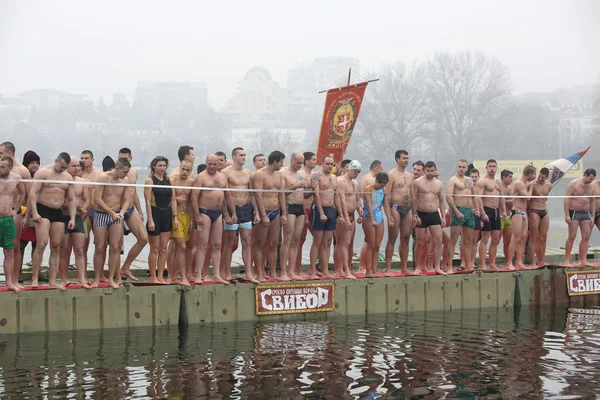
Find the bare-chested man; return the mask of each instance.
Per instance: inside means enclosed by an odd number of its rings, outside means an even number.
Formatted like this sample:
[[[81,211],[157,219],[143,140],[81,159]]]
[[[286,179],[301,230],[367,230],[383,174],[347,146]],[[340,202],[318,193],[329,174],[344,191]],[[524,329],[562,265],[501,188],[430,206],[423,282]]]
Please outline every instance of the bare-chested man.
[[[18,175],[22,179],[27,181],[24,182],[25,194],[22,205],[26,205],[27,198],[33,184],[29,181],[32,176],[28,169],[15,159],[15,155],[16,149],[13,143],[9,142],[0,143],[0,157],[4,157],[6,156],[11,158],[13,167],[11,173]],[[17,213],[15,218],[16,232],[17,238],[21,237],[24,215],[21,211],[21,203],[17,209]],[[17,274],[14,274],[15,283],[18,283],[18,278],[20,274],[20,268],[22,264],[22,258],[19,246],[14,249],[14,265],[18,266]]]
[[[549,174],[548,168],[544,167],[539,170],[537,180],[533,183],[532,192],[532,197],[529,203],[530,214],[529,215],[529,229],[530,233],[529,240],[529,251],[531,262],[533,266],[542,267],[546,265],[544,261],[545,257],[547,234],[549,228],[550,220],[547,207],[547,197],[553,186],[548,180]]]
[[[206,159],[207,169],[196,177],[193,183],[193,187],[214,188],[214,190],[194,190],[191,195],[192,205],[197,229],[200,229],[196,265],[196,283],[202,283],[203,277],[208,277],[208,265],[204,263],[210,240],[210,246],[213,269],[214,281],[225,284],[230,282],[221,277],[220,272],[221,251],[223,227],[222,218],[224,208],[227,207],[232,217],[232,224],[237,221],[230,193],[222,190],[228,188],[228,181],[226,176],[218,171],[218,157],[214,154],[209,154]]]
[[[595,180],[593,184],[594,186],[594,196],[599,196],[595,198],[595,207],[596,212],[594,218],[595,224],[599,231],[600,229],[600,180]]]
[[[73,188],[76,207],[76,213],[74,227],[73,229],[68,229],[67,225],[70,218],[69,213],[69,204],[66,198],[63,206],[65,229],[61,245],[61,251],[59,267],[59,273],[62,284],[68,286],[68,268],[72,249],[75,256],[75,264],[77,269],[78,285],[84,288],[91,288],[86,278],[86,268],[84,256],[85,232],[82,218],[85,218],[89,206],[91,202],[90,195],[90,186],[83,184],[74,184]],[[80,162],[76,156],[71,156],[71,160],[67,169],[67,173],[72,176],[74,182],[89,182],[79,177],[81,170]]]
[[[284,193],[286,197],[287,217],[287,223],[283,230],[283,239],[280,252],[280,261],[282,276],[288,276],[293,280],[299,280],[303,279],[296,273],[296,263],[300,241],[306,218],[304,209],[305,189],[311,189],[311,181],[307,178],[303,168],[304,162],[304,155],[300,152],[295,152],[291,155],[289,166],[281,169],[280,173],[283,180],[285,190],[289,190],[293,192]]]
[[[334,165],[334,161],[332,157],[326,156],[323,160],[323,168],[321,172],[315,180],[319,179],[313,196],[314,202],[311,209],[312,219],[311,223],[312,229],[313,241],[310,253],[310,266],[309,275],[310,279],[317,279],[316,268],[317,257],[319,259],[323,269],[322,278],[328,279],[332,279],[337,276],[331,275],[328,270],[333,233],[336,229],[336,215],[337,221],[341,224],[346,224],[347,216],[341,209],[337,187],[337,178],[331,173]]]
[[[96,212],[93,220],[95,240],[94,266],[95,278],[92,286],[97,287],[102,280],[105,256],[105,249],[108,242],[109,256],[108,260],[109,270],[108,283],[113,288],[118,288],[122,282],[119,265],[120,261],[120,250],[123,234],[123,226],[124,214],[133,200],[130,191],[124,186],[112,186],[112,185],[129,183],[128,175],[132,164],[126,159],[118,159],[115,163],[115,168],[110,171],[98,175],[95,180],[100,185],[95,185],[94,194],[96,206]]]
[[[192,169],[195,159],[194,147],[188,145],[184,145],[179,147],[178,152],[178,156],[180,163],[177,167],[175,167],[168,177],[173,177],[178,176],[180,172],[179,168],[182,161],[187,160],[192,164]],[[193,168],[189,176],[193,179],[196,177],[194,177]]]
[[[231,165],[232,165],[231,161],[228,161],[225,153],[221,151],[217,151],[215,154],[218,158],[218,166],[217,168],[218,172],[222,172],[223,169]]]
[[[476,196],[473,198],[474,212],[474,228],[472,240],[470,247],[470,256],[474,263],[477,255],[479,238],[482,227],[483,226],[481,218],[482,198]],[[468,173],[471,179],[475,188],[480,178],[480,174],[478,169],[474,168]]]
[[[91,181],[95,181],[96,177],[100,175],[103,171],[94,167],[94,156],[91,150],[83,150],[80,155],[80,161],[84,163],[82,178]],[[90,194],[91,202],[85,222],[88,232],[88,236],[85,240],[84,252],[84,256],[86,268],[88,262],[87,255],[91,238],[93,231],[93,221],[96,209],[94,191],[95,187],[90,187]],[[107,281],[103,274],[101,277],[103,281]]]
[[[506,262],[506,268],[513,271],[515,268],[512,263],[513,257],[516,253],[516,270],[526,270],[523,260],[526,244],[527,233],[529,225],[527,215],[527,206],[531,195],[536,172],[536,168],[531,165],[528,165],[523,168],[522,176],[513,183],[513,207],[511,211],[511,217],[513,232],[511,242],[508,253],[505,258]]]
[[[310,230],[312,236],[311,219],[311,208],[313,201],[313,196],[310,192],[305,195],[303,203],[305,215],[304,222],[304,226],[301,233],[298,248],[296,262],[296,274],[303,278],[307,278],[308,276],[302,269],[302,262],[303,248],[308,231]],[[305,175],[311,182],[311,186],[315,187],[317,181],[313,179],[313,175],[317,175],[319,173],[313,174],[313,171],[317,164],[316,154],[312,152],[303,152],[304,160],[304,165],[303,170]]]
[[[133,203],[126,211],[124,215],[124,221],[129,229],[136,239],[136,243],[131,248],[121,268],[121,274],[132,280],[139,280],[130,272],[130,266],[148,243],[148,236],[143,222],[144,216],[136,186],[127,188],[128,196],[131,196]],[[119,150],[119,158],[126,158],[131,164],[132,158],[132,154],[130,148],[123,148]],[[130,168],[127,178],[130,184],[136,184],[138,179],[138,173],[135,169]]]
[[[491,235],[491,242],[489,250],[490,270],[497,271],[496,260],[497,248],[500,240],[501,228],[501,218],[506,218],[505,203],[502,193],[502,184],[500,180],[495,177],[497,166],[496,160],[491,159],[486,162],[486,175],[480,178],[475,186],[476,195],[484,195],[493,197],[481,197],[481,206],[480,208],[481,218],[484,223],[481,232],[482,236],[479,246],[479,251],[480,265],[482,270],[487,270],[486,262],[485,264],[487,245]]]
[[[581,196],[572,198],[568,197],[564,198],[564,205],[565,221],[568,225],[569,232],[565,247],[565,266],[577,266],[570,263],[570,256],[578,228],[581,230],[581,241],[579,247],[579,265],[584,266],[588,266],[587,257],[588,248],[596,210],[596,203],[593,197],[594,191],[594,187],[592,184],[597,175],[595,169],[586,169],[584,173],[583,177],[575,179],[568,184],[565,196]]]
[[[423,250],[427,237],[427,230],[431,234],[433,249],[433,266],[436,273],[443,275],[448,274],[440,268],[440,264],[442,256],[442,231],[445,221],[441,219],[441,215],[445,215],[443,182],[435,178],[436,164],[432,161],[428,161],[425,165],[425,175],[415,180],[412,186],[412,200],[411,204],[412,208],[417,240],[416,249],[417,254]],[[421,274],[425,265],[417,263],[414,270],[411,274],[417,275]]]
[[[14,249],[18,248],[15,221],[16,217],[21,211],[21,205],[25,196],[25,187],[23,183],[19,182],[2,182],[8,180],[17,180],[21,178],[20,175],[11,172],[13,165],[13,161],[11,157],[7,156],[0,157],[0,245],[3,249],[4,257],[3,265],[6,284],[6,289],[19,292],[22,287],[18,283],[18,275],[19,265],[15,264],[14,253]]]
[[[446,199],[451,213],[450,224],[450,235],[448,249],[448,264],[445,271],[449,273],[453,273],[452,262],[454,255],[455,248],[459,235],[462,236],[460,252],[461,258],[461,265],[464,265],[465,270],[474,270],[474,260],[471,256],[471,247],[473,231],[475,224],[475,217],[473,211],[474,207],[474,186],[470,177],[465,176],[468,164],[466,160],[462,159],[458,161],[456,169],[456,175],[448,180],[446,187]]]
[[[405,150],[398,150],[395,154],[395,159],[398,166],[388,173],[389,181],[386,191],[390,194],[389,197],[391,213],[391,217],[393,221],[388,230],[388,239],[385,252],[386,266],[386,274],[391,274],[391,263],[395,245],[399,232],[400,234],[400,241],[399,254],[401,262],[401,275],[408,275],[408,271],[407,267],[408,263],[409,243],[413,222],[410,200],[411,196],[410,191],[414,178],[412,174],[406,171],[409,161],[409,153]]]
[[[277,277],[276,267],[277,251],[281,226],[285,226],[287,222],[287,212],[284,192],[273,192],[269,190],[283,190],[285,183],[279,171],[283,166],[285,155],[279,151],[274,151],[269,155],[267,166],[255,172],[253,180],[253,188],[259,190],[255,194],[257,207],[261,221],[256,227],[254,260],[257,270],[258,280],[262,282],[266,281],[264,265],[264,254],[263,250],[265,243],[269,245],[267,255],[271,280],[289,281],[290,279],[285,272],[285,268],[282,268],[282,277]]]
[[[174,256],[171,264],[175,265],[169,269],[169,277],[176,277],[178,270],[180,275],[180,281],[173,279],[169,283],[180,283],[186,286],[190,285],[189,280],[195,279],[193,272],[192,264],[195,253],[190,252],[190,248],[189,243],[194,224],[192,219],[193,213],[191,198],[192,191],[191,187],[194,181],[192,176],[193,163],[189,160],[185,159],[180,162],[177,174],[170,177],[170,181],[174,187],[177,210],[177,216],[179,224],[177,228],[172,230],[171,237],[175,243]],[[190,187],[190,189],[180,188],[181,187]]]
[[[358,183],[356,180],[361,171],[361,163],[355,159],[346,165],[346,172],[341,176],[337,178],[337,186],[340,199],[340,206],[342,210],[348,217],[346,224],[338,224],[334,233],[336,240],[336,247],[334,250],[334,260],[335,274],[338,276],[353,279],[357,279],[352,273],[353,242],[356,226],[356,222],[362,222],[363,210],[360,200],[361,198]],[[358,218],[356,214],[358,210]]]
[[[29,195],[28,214],[36,224],[36,239],[37,243],[32,260],[32,287],[38,287],[38,275],[46,245],[50,242],[51,252],[49,262],[50,269],[49,274],[49,287],[65,290],[64,281],[58,286],[56,279],[60,255],[60,247],[65,229],[65,220],[62,207],[67,199],[69,206],[69,221],[66,227],[71,230],[75,228],[76,204],[73,185],[67,183],[73,181],[73,177],[66,172],[72,158],[66,153],[60,153],[51,168],[41,168],[33,177],[37,180],[62,181],[66,183],[47,183],[35,182]]]
[[[508,170],[502,170],[501,173],[502,193],[504,196],[507,217],[501,219],[501,236],[503,243],[503,251],[505,258],[508,254],[513,231],[512,226],[511,214],[513,202],[512,197],[513,188],[511,185],[513,181],[513,172]]]
[[[246,280],[251,282],[258,283],[253,273],[252,264],[252,228],[254,217],[254,194],[245,190],[252,188],[252,172],[248,169],[243,167],[246,161],[246,152],[242,147],[233,148],[232,154],[233,164],[223,169],[222,173],[227,177],[228,183],[228,187],[237,190],[229,192],[235,209],[236,217],[236,223],[233,223],[231,217],[227,211],[225,214],[225,222],[224,227],[226,238],[226,247],[224,250],[221,265],[221,275],[227,280],[231,279],[231,271],[230,267],[233,253],[237,247],[238,243],[238,233],[241,238],[242,244],[242,258],[245,268]]]

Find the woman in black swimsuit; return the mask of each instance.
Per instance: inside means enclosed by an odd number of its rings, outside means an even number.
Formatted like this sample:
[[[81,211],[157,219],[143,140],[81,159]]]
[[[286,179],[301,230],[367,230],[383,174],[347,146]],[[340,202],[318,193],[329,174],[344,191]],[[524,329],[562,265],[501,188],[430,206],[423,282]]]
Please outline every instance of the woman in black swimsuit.
[[[173,227],[178,228],[178,224],[177,209],[175,191],[171,186],[169,179],[166,175],[166,171],[168,166],[168,159],[161,156],[157,156],[151,161],[150,166],[151,173],[150,177],[145,180],[145,184],[166,187],[144,187],[144,194],[148,219],[147,224],[147,230],[149,238],[150,250],[148,260],[151,282],[156,283],[166,283],[163,279],[163,274],[165,266],[167,245],[170,238]]]

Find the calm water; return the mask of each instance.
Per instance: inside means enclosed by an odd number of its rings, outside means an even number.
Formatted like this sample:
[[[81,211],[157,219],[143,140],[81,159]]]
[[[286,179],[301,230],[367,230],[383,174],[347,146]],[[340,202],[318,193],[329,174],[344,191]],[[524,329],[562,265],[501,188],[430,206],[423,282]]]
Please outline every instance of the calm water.
[[[538,310],[521,312],[514,316],[512,310],[475,310],[462,312],[380,316],[313,322],[246,323],[194,326],[184,329],[173,328],[95,331],[74,333],[11,335],[0,337],[0,391],[8,398],[165,398],[169,397],[252,398],[370,398],[389,397],[430,399],[447,398],[592,398],[600,395],[598,364],[600,360],[600,318],[568,313],[564,310],[545,312]]]

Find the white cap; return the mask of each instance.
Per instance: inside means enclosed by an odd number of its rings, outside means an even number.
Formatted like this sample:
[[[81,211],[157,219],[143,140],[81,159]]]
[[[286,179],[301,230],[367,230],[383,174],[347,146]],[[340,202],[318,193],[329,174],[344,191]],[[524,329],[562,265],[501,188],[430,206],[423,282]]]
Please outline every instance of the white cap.
[[[352,171],[353,170],[362,170],[360,162],[356,160],[353,160],[349,163],[348,170]]]

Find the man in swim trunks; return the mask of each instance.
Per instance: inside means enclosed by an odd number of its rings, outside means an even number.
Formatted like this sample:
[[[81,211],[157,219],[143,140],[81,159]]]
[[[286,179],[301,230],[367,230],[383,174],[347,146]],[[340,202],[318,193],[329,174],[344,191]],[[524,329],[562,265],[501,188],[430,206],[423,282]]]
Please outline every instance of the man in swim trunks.
[[[446,187],[446,199],[451,213],[450,222],[450,235],[447,254],[448,262],[445,271],[449,273],[453,273],[452,263],[456,245],[459,235],[462,236],[460,249],[461,263],[468,270],[474,270],[474,260],[471,256],[471,247],[473,231],[475,224],[475,220],[473,211],[474,207],[474,186],[470,177],[465,176],[467,169],[467,161],[463,159],[458,161],[456,169],[456,175],[448,180]]]
[[[474,211],[474,229],[473,233],[472,242],[469,248],[471,253],[470,257],[474,265],[477,253],[480,234],[482,227],[481,215],[482,203],[480,197],[475,196],[473,199]],[[480,178],[480,174],[478,169],[472,168],[469,174],[475,188]]]
[[[4,256],[3,265],[6,285],[6,289],[12,291],[19,292],[22,287],[18,283],[18,273],[19,265],[15,263],[14,255],[18,240],[16,233],[15,219],[17,214],[21,212],[21,205],[25,196],[25,187],[23,183],[17,182],[4,182],[2,181],[20,179],[20,175],[11,172],[13,165],[13,161],[11,157],[7,156],[0,157],[0,245],[3,249]]]
[[[21,199],[26,202],[32,185],[29,181],[32,175],[26,167],[17,160],[15,158],[16,148],[12,142],[5,142],[0,145],[0,157],[4,157],[6,156],[11,158],[13,167],[12,168],[11,173],[19,175],[21,179],[26,180],[24,184],[25,190],[25,199]],[[24,203],[19,205],[19,209],[16,215],[15,220],[16,231],[17,239],[21,237],[24,215],[21,211],[20,205],[27,205]],[[22,259],[20,249],[18,247],[13,250],[14,261],[14,265],[19,266],[18,272],[14,276],[15,282],[17,282],[20,272],[20,267],[22,264]]]
[[[388,237],[385,253],[386,271],[386,275],[392,276],[391,269],[391,263],[395,245],[399,232],[400,234],[400,242],[399,253],[401,264],[401,275],[408,275],[408,268],[407,270],[410,234],[411,236],[413,220],[410,201],[411,196],[410,191],[414,178],[412,174],[406,171],[409,161],[409,153],[405,150],[398,150],[395,154],[395,159],[398,167],[388,172],[389,180],[386,190],[389,194],[390,207],[391,211],[390,215],[392,224],[389,224]]]
[[[500,239],[501,227],[501,218],[506,216],[504,197],[502,195],[502,184],[500,180],[495,177],[497,169],[497,164],[496,160],[491,159],[486,162],[486,175],[480,178],[475,186],[475,191],[478,196],[484,195],[492,197],[481,197],[481,203],[480,208],[481,218],[484,223],[481,232],[482,236],[479,246],[479,251],[480,265],[482,270],[487,270],[486,257],[487,244],[491,235],[491,242],[489,250],[490,270],[497,271],[496,260],[497,250]]]
[[[509,252],[509,248],[512,237],[512,231],[513,233],[511,215],[513,201],[511,196],[513,189],[511,185],[513,181],[513,172],[505,169],[501,171],[502,193],[505,197],[505,203],[507,218],[502,218],[501,223],[501,236],[503,243],[503,250],[505,258],[506,258]]]
[[[128,176],[131,166],[130,162],[126,159],[117,159],[114,169],[96,176],[95,182],[102,183],[95,186],[94,192],[96,207],[96,213],[93,220],[95,241],[94,264],[95,279],[91,287],[98,287],[103,277],[105,257],[105,250],[108,243],[109,251],[108,264],[109,268],[108,283],[114,289],[118,288],[122,282],[120,271],[120,250],[124,232],[122,224],[126,210],[133,201],[130,191],[126,190],[126,186],[112,186],[116,184],[126,184],[130,182]]]
[[[49,288],[66,289],[65,282],[56,283],[56,277],[60,256],[60,247],[65,228],[65,224],[68,229],[73,230],[75,226],[76,205],[73,185],[67,183],[74,180],[66,171],[72,158],[66,153],[60,153],[51,168],[42,168],[35,174],[34,179],[41,180],[64,181],[64,184],[34,182],[29,197],[27,213],[36,224],[36,248],[33,255],[32,264],[32,287],[38,287],[38,275],[46,245],[50,242],[51,252],[49,262],[50,269],[49,274]],[[69,221],[66,223],[62,207],[67,199],[69,206]]]
[[[529,252],[532,265],[542,267],[546,265],[544,261],[545,256],[547,233],[549,228],[550,220],[547,208],[547,197],[550,191],[553,187],[551,183],[547,181],[549,174],[548,168],[544,167],[540,169],[537,179],[533,184],[532,191],[532,197],[529,202],[530,213],[529,216],[529,229],[530,233],[529,240]]]
[[[245,268],[246,280],[257,284],[258,282],[253,273],[252,264],[252,245],[251,241],[255,199],[254,192],[245,191],[252,188],[252,172],[248,169],[244,167],[246,160],[246,153],[244,149],[240,147],[235,147],[232,152],[233,164],[223,169],[222,173],[228,178],[228,188],[239,189],[239,191],[230,191],[237,218],[236,224],[232,223],[231,218],[228,212],[225,215],[225,222],[224,226],[226,238],[225,247],[221,263],[221,274],[226,280],[231,278],[230,266],[233,253],[238,245],[238,233],[241,238],[242,246],[242,258]]]
[[[310,229],[312,236],[311,219],[311,208],[313,201],[313,194],[310,192],[305,194],[303,202],[305,215],[303,228],[301,232],[299,242],[296,263],[296,274],[303,278],[309,277],[302,269],[302,260],[303,246],[306,240],[307,233]],[[313,179],[313,171],[317,164],[316,155],[312,152],[303,152],[304,160],[304,165],[303,170],[306,178],[310,179],[313,190],[318,180]]]
[[[236,223],[237,219],[231,198],[230,193],[222,190],[228,188],[228,181],[226,176],[218,171],[219,159],[216,154],[209,154],[206,159],[207,169],[196,177],[193,184],[194,187],[212,188],[215,190],[193,190],[191,196],[192,206],[195,217],[196,227],[200,230],[196,261],[196,283],[202,283],[203,278],[208,277],[208,264],[204,262],[207,255],[207,248],[210,244],[210,255],[212,260],[214,281],[225,284],[230,282],[221,277],[220,270],[221,252],[223,225],[222,220],[223,210],[227,207],[229,212],[232,216],[232,223]]]
[[[334,261],[335,275],[351,279],[357,279],[352,273],[353,241],[355,230],[357,217],[362,218],[363,214],[363,210],[360,204],[360,196],[356,179],[361,171],[361,165],[357,160],[353,160],[345,166],[346,172],[341,176],[337,178],[337,185],[342,211],[348,215],[348,219],[346,225],[338,224],[334,233],[337,244],[334,250]]]
[[[126,276],[132,280],[139,280],[130,272],[130,266],[148,243],[148,235],[143,223],[144,217],[143,210],[139,198],[136,186],[127,188],[128,194],[133,199],[133,203],[126,211],[124,215],[124,219],[130,232],[135,236],[136,242],[131,248],[121,268],[121,274]],[[131,164],[132,158],[132,154],[130,148],[123,148],[119,150],[119,158],[126,158]],[[138,172],[131,167],[127,177],[130,184],[137,184],[138,176]]]
[[[599,197],[595,197],[596,210],[594,219],[596,227],[600,230],[600,180],[595,180],[594,183],[594,195]]]
[[[529,269],[524,266],[523,259],[525,251],[527,234],[528,228],[527,207],[529,199],[532,193],[533,184],[536,177],[536,168],[531,165],[526,165],[523,170],[522,175],[513,185],[513,195],[518,197],[513,198],[513,207],[511,213],[511,217],[513,229],[513,233],[508,253],[506,257],[506,268],[513,271],[515,268],[512,263],[513,257],[516,253],[516,270],[524,270]]]
[[[323,158],[323,167],[321,172],[318,176],[313,178],[317,183],[313,197],[314,202],[311,208],[311,222],[313,238],[313,242],[310,252],[310,266],[309,275],[310,279],[318,279],[316,272],[316,264],[318,258],[323,269],[322,278],[333,280],[334,276],[330,274],[328,270],[333,234],[336,228],[336,219],[341,224],[345,224],[347,220],[347,214],[344,214],[341,208],[337,188],[337,179],[332,173],[334,162],[333,157],[327,156]]]
[[[443,275],[448,274],[440,268],[440,264],[442,256],[442,229],[445,224],[444,220],[441,219],[441,215],[445,215],[444,195],[443,184],[440,180],[435,178],[436,164],[432,161],[428,161],[425,165],[425,175],[417,179],[413,182],[411,195],[412,195],[411,206],[412,208],[417,240],[416,249],[417,254],[423,250],[427,237],[427,230],[431,234],[434,258],[433,259],[433,266],[436,273]],[[418,262],[412,275],[420,275],[426,266]]]
[[[576,266],[570,263],[570,256],[578,228],[581,230],[581,241],[579,247],[579,265],[584,266],[588,266],[587,255],[591,233],[594,222],[594,218],[596,211],[596,203],[593,197],[591,197],[594,193],[594,187],[592,184],[597,175],[596,170],[591,168],[585,170],[583,177],[575,179],[569,183],[565,194],[564,205],[565,221],[568,225],[569,229],[569,233],[565,247],[565,260],[564,265],[569,266]],[[567,196],[579,196],[571,198]]]
[[[91,287],[87,281],[86,276],[86,267],[83,254],[85,241],[85,231],[82,218],[85,218],[91,199],[89,198],[90,188],[88,185],[80,184],[72,185],[76,204],[76,212],[74,230],[67,229],[67,225],[69,220],[69,204],[66,198],[63,205],[63,209],[65,221],[65,229],[61,244],[61,250],[59,268],[59,274],[63,285],[68,286],[68,270],[72,249],[75,255],[75,265],[77,269],[78,282],[79,286],[87,289]],[[75,156],[71,156],[71,160],[67,169],[67,173],[72,176],[74,182],[89,182],[78,176],[81,172],[80,160]]]
[[[178,226],[172,225],[172,229],[171,236],[172,240],[169,244],[173,249],[174,254],[168,257],[168,261],[169,277],[176,277],[179,270],[180,280],[174,279],[169,283],[180,283],[186,286],[190,285],[189,281],[195,279],[193,272],[193,266],[195,253],[191,252],[189,246],[191,234],[193,231],[193,210],[190,198],[192,192],[191,187],[195,181],[192,177],[193,165],[191,161],[184,158],[180,163],[177,174],[169,178],[171,185],[177,187],[174,188],[177,211]],[[190,189],[180,188],[182,187],[190,187]]]
[[[305,214],[304,207],[305,189],[311,189],[311,180],[307,179],[303,169],[304,161],[304,155],[300,152],[294,152],[290,158],[290,164],[286,167],[280,170],[285,189],[292,191],[286,193],[287,223],[283,230],[283,240],[280,249],[280,262],[282,274],[288,276],[293,280],[301,280],[302,278],[295,271],[300,236],[304,227]]]
[[[103,171],[94,167],[94,156],[92,150],[83,150],[80,155],[80,161],[84,163],[82,178],[93,182]],[[96,206],[95,205],[94,186],[90,186],[90,193],[91,203],[88,210],[88,214],[86,218],[86,225],[88,228],[88,236],[85,240],[84,251],[84,258],[86,267],[87,269],[88,260],[87,256],[90,242],[93,231],[93,219],[95,215]],[[105,281],[106,279],[102,274],[102,280]]]

